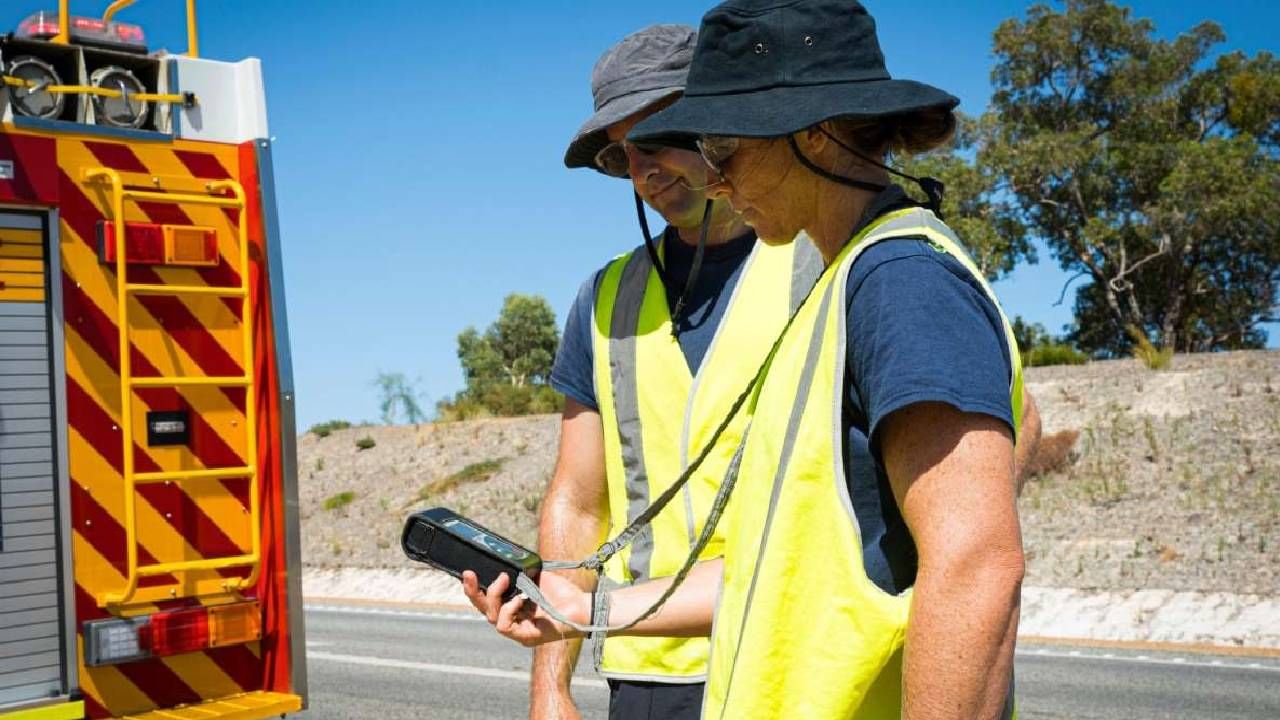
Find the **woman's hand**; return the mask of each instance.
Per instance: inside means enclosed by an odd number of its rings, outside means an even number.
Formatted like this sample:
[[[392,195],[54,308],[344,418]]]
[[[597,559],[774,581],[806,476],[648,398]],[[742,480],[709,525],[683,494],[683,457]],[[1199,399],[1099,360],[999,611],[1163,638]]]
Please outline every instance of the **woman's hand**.
[[[483,592],[479,589],[477,576],[471,571],[464,571],[462,581],[464,592],[475,608],[486,617],[499,633],[527,647],[532,647],[550,642],[583,636],[583,634],[556,621],[520,593],[505,604],[501,599],[511,582],[509,574],[503,574]],[[550,603],[561,613],[576,623],[585,624],[590,621],[591,595],[560,575],[544,571],[539,578],[539,588]]]

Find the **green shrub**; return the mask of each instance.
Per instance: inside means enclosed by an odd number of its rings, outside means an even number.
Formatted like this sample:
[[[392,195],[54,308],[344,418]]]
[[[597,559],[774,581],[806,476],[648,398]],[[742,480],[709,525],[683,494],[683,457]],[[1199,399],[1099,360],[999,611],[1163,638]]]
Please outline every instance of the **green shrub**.
[[[1168,369],[1171,364],[1173,353],[1173,347],[1156,348],[1146,335],[1134,328],[1129,328],[1129,335],[1134,341],[1133,355],[1142,362],[1150,370],[1161,370]]]
[[[455,400],[442,400],[437,403],[437,422],[456,422],[489,417],[493,414],[482,404],[465,396],[465,393],[459,393]]]
[[[356,440],[355,443],[356,448],[360,451],[370,449],[376,446],[376,441],[370,436],[365,436]]]
[[[343,491],[328,498],[324,501],[323,506],[326,511],[334,511],[342,508],[349,504],[357,497],[353,491]]]
[[[459,471],[448,476],[427,484],[420,489],[416,497],[405,505],[406,508],[449,490],[463,483],[485,481],[501,470],[508,458],[497,458],[470,464]]]
[[[1032,367],[1058,365],[1082,365],[1089,361],[1089,356],[1069,345],[1055,342],[1048,342],[1036,346],[1022,353],[1022,359],[1024,367]]]
[[[323,438],[331,434],[333,431],[346,429],[351,427],[351,423],[344,420],[331,420],[326,422],[318,423],[312,426],[309,431],[318,437]]]

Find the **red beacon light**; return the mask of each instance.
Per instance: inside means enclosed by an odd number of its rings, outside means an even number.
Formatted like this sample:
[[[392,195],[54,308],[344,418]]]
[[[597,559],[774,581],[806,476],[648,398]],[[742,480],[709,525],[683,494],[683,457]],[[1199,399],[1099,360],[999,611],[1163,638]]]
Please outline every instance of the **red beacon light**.
[[[144,31],[140,26],[126,23],[108,22],[95,18],[79,16],[69,18],[70,42],[77,44],[145,54],[147,50]],[[60,29],[58,13],[53,11],[39,11],[20,22],[15,35],[20,38],[40,40],[50,40],[58,35]]]

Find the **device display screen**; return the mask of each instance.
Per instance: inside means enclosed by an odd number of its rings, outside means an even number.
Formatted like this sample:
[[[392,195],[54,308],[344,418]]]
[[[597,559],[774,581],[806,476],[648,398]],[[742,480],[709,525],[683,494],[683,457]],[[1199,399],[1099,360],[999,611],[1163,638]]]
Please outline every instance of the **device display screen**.
[[[530,553],[500,538],[494,536],[462,520],[455,518],[450,518],[441,523],[442,527],[446,528],[452,533],[489,550],[499,556],[518,564],[530,558]]]

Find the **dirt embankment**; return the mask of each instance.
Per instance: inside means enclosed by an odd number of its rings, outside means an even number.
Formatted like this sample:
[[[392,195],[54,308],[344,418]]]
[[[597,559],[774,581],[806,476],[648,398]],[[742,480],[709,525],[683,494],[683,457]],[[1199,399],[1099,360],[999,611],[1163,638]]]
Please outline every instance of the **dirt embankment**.
[[[1019,504],[1028,563],[1027,586],[1109,591],[1151,589],[1276,596],[1280,579],[1280,351],[1177,356],[1170,371],[1153,372],[1130,360],[1100,362],[1078,367],[1034,368],[1028,371],[1029,385],[1041,408],[1046,433],[1079,431],[1064,466],[1028,480]],[[322,438],[306,433],[298,441],[305,562],[310,567],[408,568],[398,545],[403,519],[413,508],[445,504],[523,543],[535,544],[539,500],[553,469],[558,439],[558,417],[536,417],[411,426],[350,428]],[[361,450],[355,444],[367,436],[375,446]]]

